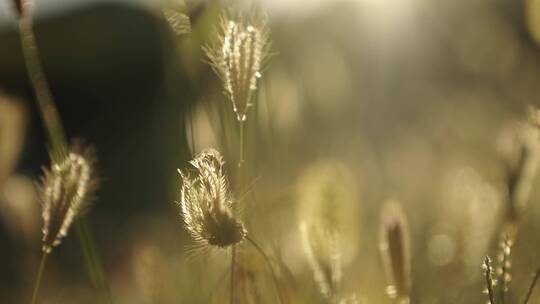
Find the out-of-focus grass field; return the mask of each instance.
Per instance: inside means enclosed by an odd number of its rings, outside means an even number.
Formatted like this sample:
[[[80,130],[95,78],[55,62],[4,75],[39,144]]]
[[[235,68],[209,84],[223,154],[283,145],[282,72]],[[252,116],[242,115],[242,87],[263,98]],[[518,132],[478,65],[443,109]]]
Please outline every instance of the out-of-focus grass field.
[[[268,20],[272,55],[262,74],[254,106],[250,110],[246,124],[244,193],[233,193],[240,203],[241,217],[249,233],[279,266],[282,288],[290,303],[325,303],[304,252],[299,226],[304,219],[333,211],[340,229],[343,295],[355,295],[359,303],[392,303],[385,294],[386,278],[379,251],[381,206],[389,197],[400,201],[409,224],[412,287],[411,304],[479,303],[487,301],[481,264],[487,254],[497,258],[498,235],[506,208],[505,161],[501,154],[501,137],[510,122],[527,120],[527,106],[540,105],[540,1],[474,0],[365,0],[333,1],[327,0],[277,1],[267,0],[257,3]],[[229,252],[193,253],[188,248],[194,244],[186,231],[177,207],[181,181],[176,168],[185,169],[193,154],[211,146],[222,151],[232,181],[237,172],[238,152],[237,124],[229,101],[223,96],[221,83],[208,65],[201,46],[213,39],[222,11],[236,7],[227,1],[168,3],[87,2],[68,6],[36,0],[36,35],[45,70],[68,135],[82,137],[96,147],[101,186],[86,217],[115,303],[229,303]],[[41,213],[33,185],[48,162],[44,132],[24,67],[14,15],[9,12],[11,3],[0,1],[0,90],[16,100],[0,97],[0,304],[29,303],[41,252]],[[76,235],[73,230],[49,258],[40,293],[40,303],[99,303],[99,294],[88,275]],[[540,180],[532,179],[529,202],[520,211],[519,233],[512,249],[512,279],[505,303],[521,303],[540,261]],[[245,242],[238,246],[238,294],[249,303],[277,303],[272,279],[260,255]],[[192,19],[191,33],[176,36],[160,13],[164,5],[182,10]],[[530,303],[540,302],[540,290],[535,291]],[[331,211],[320,209],[325,202],[333,206]],[[532,155],[539,153],[537,142]]]

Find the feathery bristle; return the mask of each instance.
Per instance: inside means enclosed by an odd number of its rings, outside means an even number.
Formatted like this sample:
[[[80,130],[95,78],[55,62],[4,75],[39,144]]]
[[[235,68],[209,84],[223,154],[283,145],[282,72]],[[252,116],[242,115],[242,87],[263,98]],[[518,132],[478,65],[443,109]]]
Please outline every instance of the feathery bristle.
[[[182,178],[181,195],[181,199],[179,205],[186,228],[194,240],[202,245],[209,245],[224,248],[238,243],[243,240],[247,233],[243,224],[234,216],[231,196],[228,184],[223,171],[224,162],[219,152],[213,149],[208,149],[197,155],[190,163],[193,167],[195,176],[190,176],[189,171],[183,172],[178,170]]]
[[[332,230],[323,228],[316,225],[309,225],[303,221],[300,226],[304,250],[308,259],[309,264],[314,274],[314,278],[318,285],[321,293],[327,299],[335,298],[338,294],[338,288],[342,277],[341,260],[341,256],[338,244],[338,236],[336,232]]]
[[[252,105],[252,100],[257,89],[257,84],[258,80],[261,76],[261,71],[268,54],[269,44],[268,39],[269,33],[265,23],[260,23],[250,22],[244,19],[234,20],[224,17],[217,40],[214,44],[204,46],[203,49],[207,56],[210,64],[223,83],[225,93],[231,101],[233,105],[233,109],[236,114],[239,121],[245,121],[247,117],[247,111]]]
[[[92,149],[81,150],[79,144],[76,143],[64,160],[58,163],[52,163],[50,169],[44,169],[44,174],[39,187],[39,195],[42,205],[42,214],[44,223],[43,230],[43,251],[49,253],[53,247],[59,245],[63,237],[67,235],[68,230],[75,218],[81,214],[89,203],[92,197],[97,185],[93,166],[94,162]]]
[[[409,299],[409,294],[411,286],[410,271],[410,256],[409,239],[407,223],[405,216],[398,202],[392,200],[385,203],[382,214],[381,231],[381,239],[380,248],[387,276],[388,285],[387,288],[387,294],[392,299],[398,299],[400,303],[408,303]]]

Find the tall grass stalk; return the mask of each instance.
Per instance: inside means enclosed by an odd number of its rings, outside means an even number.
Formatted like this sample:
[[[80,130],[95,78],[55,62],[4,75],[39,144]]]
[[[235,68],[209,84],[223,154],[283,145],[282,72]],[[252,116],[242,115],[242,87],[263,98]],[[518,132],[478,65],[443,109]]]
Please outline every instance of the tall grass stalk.
[[[60,163],[68,156],[68,146],[66,137],[59,114],[53,100],[53,96],[46,76],[44,71],[36,41],[33,25],[33,21],[28,11],[28,3],[25,3],[23,13],[19,14],[18,23],[24,62],[38,105],[48,138],[51,161],[51,163]],[[97,257],[95,246],[90,238],[88,237],[89,233],[87,225],[81,225],[77,231],[78,236],[81,241],[81,245],[87,264],[92,266],[94,272],[103,274],[103,268]],[[34,296],[35,297],[39,288],[42,273],[47,259],[42,257],[38,278],[35,289]],[[100,286],[106,290],[110,303],[112,302],[104,276],[100,276],[100,283],[95,286]],[[92,277],[92,270],[88,269],[90,277]],[[49,253],[44,253],[45,257]]]
[[[244,161],[244,121],[239,121],[239,150],[238,173],[238,183],[239,193],[241,193],[243,188],[244,181],[243,176],[244,169],[245,169],[243,165]],[[231,268],[230,285],[230,304],[235,304],[235,280],[236,258],[236,245],[231,246],[231,263],[230,270]]]

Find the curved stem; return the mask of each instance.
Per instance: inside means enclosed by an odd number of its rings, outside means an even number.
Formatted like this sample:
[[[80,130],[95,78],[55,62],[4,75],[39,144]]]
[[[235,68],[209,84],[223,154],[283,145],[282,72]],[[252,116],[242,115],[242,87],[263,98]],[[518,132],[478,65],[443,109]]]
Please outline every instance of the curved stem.
[[[531,297],[538,279],[540,275],[540,267],[536,272],[530,286],[529,287],[526,297],[524,301],[524,304],[526,304],[529,302],[530,298]]]
[[[59,115],[53,101],[53,98],[48,81],[44,72],[42,63],[39,54],[34,33],[32,20],[30,16],[24,16],[19,19],[19,25],[21,44],[25,66],[39,107],[42,119],[44,123],[50,145],[51,155],[54,161],[61,161],[67,152],[67,142]]]
[[[265,261],[271,273],[271,274],[276,290],[279,299],[279,303],[284,303],[279,285],[279,281],[278,281],[276,273],[275,273],[269,257],[259,245],[252,239],[248,236],[246,236],[246,238],[254,247],[261,255]]]
[[[40,287],[42,277],[46,263],[48,255],[50,255],[45,251],[43,251],[42,254],[41,261],[38,270],[37,277],[32,297],[32,304],[35,304],[37,300],[37,296],[39,291],[39,287]]]

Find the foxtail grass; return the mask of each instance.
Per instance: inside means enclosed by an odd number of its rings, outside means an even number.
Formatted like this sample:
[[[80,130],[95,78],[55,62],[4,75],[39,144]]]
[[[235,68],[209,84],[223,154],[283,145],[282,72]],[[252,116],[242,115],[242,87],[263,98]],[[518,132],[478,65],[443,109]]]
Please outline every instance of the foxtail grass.
[[[337,303],[340,296],[339,286],[340,286],[342,274],[341,263],[341,253],[339,249],[337,232],[327,227],[321,227],[318,225],[309,225],[304,221],[300,227],[304,250],[315,280],[319,288],[321,295],[330,303]]]
[[[224,93],[231,103],[239,125],[239,184],[243,184],[243,177],[245,125],[249,108],[253,106],[253,99],[257,92],[258,80],[261,76],[263,66],[268,57],[269,43],[269,32],[265,22],[256,22],[254,18],[250,20],[243,18],[232,19],[224,16],[221,21],[221,27],[212,43],[202,47],[207,57],[209,64],[221,80]],[[231,248],[231,273],[230,304],[235,303],[235,280],[236,248],[233,244]]]
[[[42,274],[48,255],[54,246],[58,245],[67,232],[72,222],[80,213],[96,187],[92,178],[94,173],[93,161],[69,147],[58,111],[55,105],[53,95],[41,61],[34,30],[34,25],[30,9],[33,2],[22,0],[15,0],[15,6],[20,35],[23,56],[28,75],[46,131],[48,142],[51,165],[49,169],[44,170],[45,175],[42,180],[41,189],[41,197],[43,209],[44,232],[43,257],[39,268],[33,300],[36,301]],[[77,231],[88,265],[92,265],[103,273],[101,264],[97,261],[95,247],[85,225]],[[112,302],[110,293],[106,291],[108,302]],[[101,285],[106,286],[103,279]],[[92,270],[88,269],[90,275]]]
[[[261,76],[262,70],[265,62],[268,57],[269,45],[269,32],[265,22],[258,22],[254,19],[242,18],[231,19],[223,16],[220,29],[214,42],[202,47],[208,58],[208,62],[222,81],[224,93],[230,101],[237,116],[237,120],[241,122],[247,120],[247,114],[257,90],[258,80]]]
[[[213,149],[207,149],[196,155],[190,163],[191,168],[187,170],[178,170],[182,180],[180,195],[180,202],[176,203],[179,206],[184,225],[199,249],[206,250],[214,249],[221,250],[231,249],[232,256],[230,294],[230,302],[235,304],[235,265],[236,253],[235,246],[246,240],[252,245],[263,258],[269,269],[273,278],[280,301],[283,304],[278,281],[269,257],[264,251],[252,238],[248,237],[248,232],[243,223],[233,211],[235,202],[232,197],[232,193],[229,187],[224,169],[224,161],[220,153]]]

